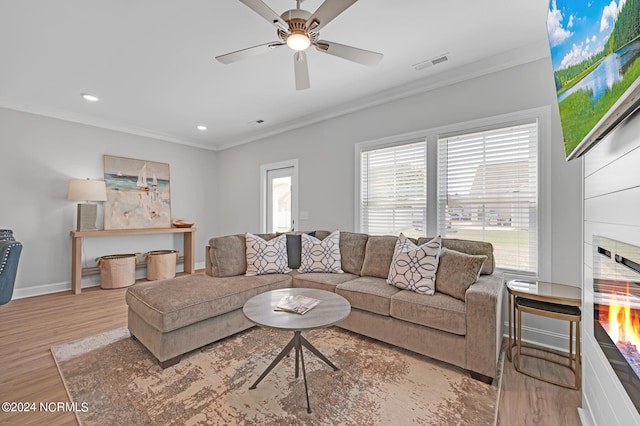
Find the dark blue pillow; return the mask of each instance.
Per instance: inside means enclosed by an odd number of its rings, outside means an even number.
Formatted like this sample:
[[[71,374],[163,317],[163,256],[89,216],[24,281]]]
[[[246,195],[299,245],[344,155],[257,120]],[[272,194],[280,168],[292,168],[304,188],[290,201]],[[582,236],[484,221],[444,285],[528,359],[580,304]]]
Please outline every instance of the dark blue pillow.
[[[288,268],[292,269],[298,269],[301,264],[301,234],[286,234],[287,243]],[[315,238],[315,231],[312,231],[307,234]]]

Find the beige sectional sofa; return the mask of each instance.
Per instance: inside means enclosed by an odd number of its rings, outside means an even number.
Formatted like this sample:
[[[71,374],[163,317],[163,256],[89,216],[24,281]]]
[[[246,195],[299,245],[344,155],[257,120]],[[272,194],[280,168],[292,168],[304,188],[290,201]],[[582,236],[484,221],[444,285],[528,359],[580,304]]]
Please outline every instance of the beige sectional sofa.
[[[337,326],[467,369],[474,378],[488,382],[495,378],[502,337],[502,317],[503,283],[494,271],[493,247],[489,243],[451,239],[442,239],[443,248],[473,255],[487,256],[477,281],[458,297],[438,292],[438,281],[455,278],[458,271],[443,267],[438,269],[435,294],[431,296],[397,288],[386,283],[397,237],[340,232],[341,267],[344,273],[297,273],[246,276],[245,236],[241,234],[212,238],[206,248],[206,275],[195,275],[134,285],[127,290],[126,299],[129,309],[129,329],[154,355],[163,367],[179,362],[181,355],[202,346],[254,326],[242,313],[242,307],[247,300],[257,294],[274,289],[292,287],[315,288],[334,292],[346,298],[352,306],[351,315]],[[315,237],[323,239],[330,233],[318,230]],[[267,241],[277,234],[258,234]],[[429,239],[419,239],[416,243],[421,244]]]

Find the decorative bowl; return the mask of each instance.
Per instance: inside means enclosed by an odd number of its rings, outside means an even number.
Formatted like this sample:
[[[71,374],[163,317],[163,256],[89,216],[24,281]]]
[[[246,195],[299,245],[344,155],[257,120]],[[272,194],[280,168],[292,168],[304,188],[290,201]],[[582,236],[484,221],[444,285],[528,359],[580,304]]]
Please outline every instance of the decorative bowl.
[[[188,220],[184,219],[177,219],[173,221],[173,225],[177,228],[189,228],[193,226],[195,224],[194,223]]]

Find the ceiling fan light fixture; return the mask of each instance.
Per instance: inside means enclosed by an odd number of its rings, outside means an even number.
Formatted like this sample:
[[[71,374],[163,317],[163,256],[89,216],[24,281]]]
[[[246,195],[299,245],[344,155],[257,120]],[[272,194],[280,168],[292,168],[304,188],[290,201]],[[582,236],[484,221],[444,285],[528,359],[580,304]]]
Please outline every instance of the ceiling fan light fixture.
[[[287,46],[294,50],[299,51],[305,50],[310,46],[311,42],[308,36],[303,32],[294,32],[287,37],[286,42]]]

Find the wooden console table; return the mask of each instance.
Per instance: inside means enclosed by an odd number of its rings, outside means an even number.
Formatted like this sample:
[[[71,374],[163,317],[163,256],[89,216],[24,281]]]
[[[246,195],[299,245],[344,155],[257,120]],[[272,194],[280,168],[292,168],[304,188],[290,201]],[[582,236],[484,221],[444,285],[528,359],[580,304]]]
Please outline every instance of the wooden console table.
[[[160,228],[138,229],[110,230],[82,231],[71,231],[70,233],[72,240],[72,289],[75,294],[81,293],[82,267],[82,247],[83,237],[98,237],[111,236],[134,235],[164,234],[171,233],[182,233],[184,236],[184,246],[183,250],[184,260],[184,273],[193,274],[195,270],[194,262],[195,240],[195,234],[196,228]]]

